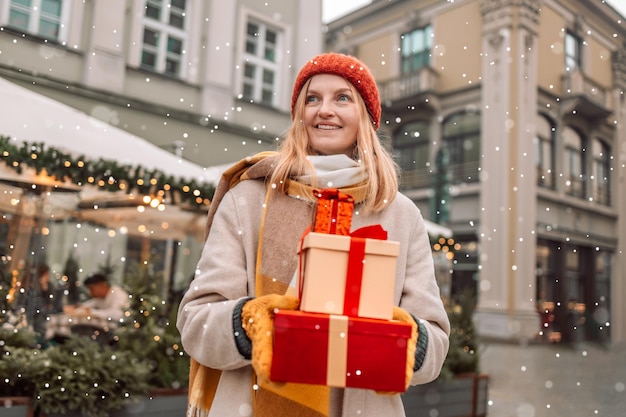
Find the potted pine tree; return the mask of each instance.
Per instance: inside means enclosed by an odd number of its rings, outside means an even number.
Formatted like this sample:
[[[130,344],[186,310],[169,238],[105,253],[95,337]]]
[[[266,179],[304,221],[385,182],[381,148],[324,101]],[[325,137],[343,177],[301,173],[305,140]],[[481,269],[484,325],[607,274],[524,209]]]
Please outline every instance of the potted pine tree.
[[[26,328],[19,332],[15,330],[20,321],[20,317],[13,312],[10,302],[13,283],[13,275],[5,262],[0,262],[0,376],[0,415],[8,417],[29,417],[33,416],[32,398],[34,391],[34,386],[29,376],[29,364],[36,349],[36,337],[35,333]]]
[[[34,361],[37,357],[36,336],[34,332],[24,329],[19,332],[7,327],[8,328],[0,328],[0,373],[3,377],[0,381],[0,415],[8,417],[31,417],[33,413],[32,399],[35,391],[34,379],[31,375]]]
[[[488,375],[480,373],[478,348],[478,344],[473,322],[473,315],[475,307],[475,298],[471,292],[467,291],[455,298],[448,308],[448,314],[451,326],[450,347],[439,378],[428,384],[411,387],[403,394],[404,405],[407,416],[435,415],[449,417],[484,417],[487,413]]]
[[[178,333],[174,325],[176,313],[174,306],[165,310],[164,303],[157,295],[150,277],[138,276],[127,285],[132,301],[126,320],[115,335],[115,343],[103,344],[84,336],[73,336],[61,343],[43,347],[37,344],[36,335],[26,327],[16,324],[6,296],[11,284],[5,285],[5,277],[0,282],[0,374],[0,415],[14,417],[30,417],[35,414],[41,417],[106,417],[183,415],[186,408],[186,391],[189,369],[189,358],[183,353]]]
[[[163,415],[184,415],[187,404],[187,390],[189,378],[190,357],[183,351],[179,331],[175,326],[177,314],[178,300],[163,299],[158,283],[162,281],[150,275],[145,268],[138,268],[126,275],[126,285],[131,297],[130,307],[127,315],[117,332],[117,348],[142,357],[150,366],[151,372],[148,378],[150,389],[147,397],[143,404],[142,415],[153,417],[158,411]]]
[[[34,406],[48,417],[72,416],[101,417],[108,417],[143,400],[149,391],[148,376],[151,370],[149,364],[131,352],[126,352],[109,345],[102,344],[83,336],[73,336],[62,343],[40,351],[40,356],[31,374],[35,385]]]

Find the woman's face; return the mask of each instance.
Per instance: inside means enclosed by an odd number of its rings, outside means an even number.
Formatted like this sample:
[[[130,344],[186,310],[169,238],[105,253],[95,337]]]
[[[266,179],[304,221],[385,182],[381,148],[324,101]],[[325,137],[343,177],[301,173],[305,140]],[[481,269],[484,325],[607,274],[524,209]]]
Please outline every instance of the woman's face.
[[[304,113],[304,120],[309,142],[309,146],[317,152],[324,155],[345,154],[352,158],[354,146],[356,142],[359,122],[359,114],[357,98],[353,89],[347,80],[340,76],[329,74],[319,74],[312,77],[306,95]]]

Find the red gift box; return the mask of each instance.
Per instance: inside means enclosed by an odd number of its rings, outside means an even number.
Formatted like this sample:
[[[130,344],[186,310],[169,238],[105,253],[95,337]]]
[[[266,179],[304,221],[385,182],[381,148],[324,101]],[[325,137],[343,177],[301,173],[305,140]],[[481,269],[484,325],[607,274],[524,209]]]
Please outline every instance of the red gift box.
[[[350,232],[352,218],[354,207],[354,201],[353,197],[336,189],[323,189],[321,190],[314,190],[314,195],[318,198],[314,212],[313,225],[313,232],[343,235],[348,235]]]
[[[407,343],[411,333],[411,325],[401,322],[282,310],[275,313],[274,326],[273,356],[270,374],[270,379],[277,382],[292,382],[343,387],[361,388],[389,392],[404,392],[406,388],[406,375]]]

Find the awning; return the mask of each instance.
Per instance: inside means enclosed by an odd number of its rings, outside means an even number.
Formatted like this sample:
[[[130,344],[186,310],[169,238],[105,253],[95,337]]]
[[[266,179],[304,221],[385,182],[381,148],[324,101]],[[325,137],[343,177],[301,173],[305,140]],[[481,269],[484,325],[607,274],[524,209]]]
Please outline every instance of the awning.
[[[427,232],[431,237],[438,237],[442,236],[446,238],[452,237],[453,234],[451,229],[428,220],[424,219],[425,224]]]
[[[139,165],[149,169],[157,169],[163,172],[177,177],[205,183],[215,182],[206,169],[156,146],[148,141],[109,124],[105,123],[71,107],[18,85],[0,77],[0,135],[9,136],[16,142],[40,142],[78,156],[83,155],[88,158],[113,160],[120,164]]]
[[[83,196],[76,212],[77,219],[105,226],[109,228],[118,230],[125,234],[163,240],[168,239],[183,240],[187,237],[193,237],[201,243],[204,236],[206,217],[206,211],[191,210],[187,208],[170,204],[151,204],[153,201],[146,201],[138,197],[118,192],[109,194],[106,199],[102,199],[102,193],[94,194],[90,196]]]
[[[9,136],[12,144],[19,147],[24,143],[38,143],[78,157],[83,155],[86,159],[115,161],[119,166],[140,166],[148,170],[157,170],[178,179],[204,184],[216,183],[216,173],[214,169],[206,169],[160,148],[146,140],[98,120],[71,107],[25,88],[0,77],[0,136]],[[67,180],[62,182],[23,165],[20,173],[0,161],[0,209],[5,212],[29,216],[44,220],[58,220],[72,216],[79,221],[87,221],[111,228],[127,230],[128,234],[139,235],[159,239],[184,239],[187,235],[202,240],[206,210],[180,205],[162,204],[157,208],[143,207],[139,201],[143,195],[104,191],[93,185],[76,185]],[[119,206],[118,201],[126,201],[125,206]]]

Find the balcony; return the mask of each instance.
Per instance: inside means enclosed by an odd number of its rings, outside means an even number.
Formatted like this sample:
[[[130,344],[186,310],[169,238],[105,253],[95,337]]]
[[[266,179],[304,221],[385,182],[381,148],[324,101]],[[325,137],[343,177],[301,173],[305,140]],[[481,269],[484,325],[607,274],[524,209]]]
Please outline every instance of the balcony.
[[[606,118],[611,114],[610,105],[610,95],[606,89],[592,80],[580,70],[578,69],[566,73],[562,76],[563,100],[562,108],[564,116],[567,114],[579,116],[583,116],[595,122]]]
[[[438,174],[432,172],[431,168],[422,168],[413,170],[403,170],[401,177],[401,183],[400,188],[403,190],[426,188],[431,188],[433,184],[434,176]],[[479,162],[468,162],[459,164],[451,164],[446,168],[450,176],[450,184],[473,183],[479,181],[479,173],[480,171]]]
[[[426,188],[430,188],[432,184],[432,176],[433,174],[430,168],[422,168],[409,171],[404,171],[402,172],[400,188],[404,190]]]
[[[417,71],[384,81],[378,83],[381,101],[385,107],[401,107],[410,102],[413,106],[417,103],[429,103],[428,106],[432,108],[436,108],[436,98],[433,94],[436,92],[438,81],[438,75],[432,67],[423,67]]]

